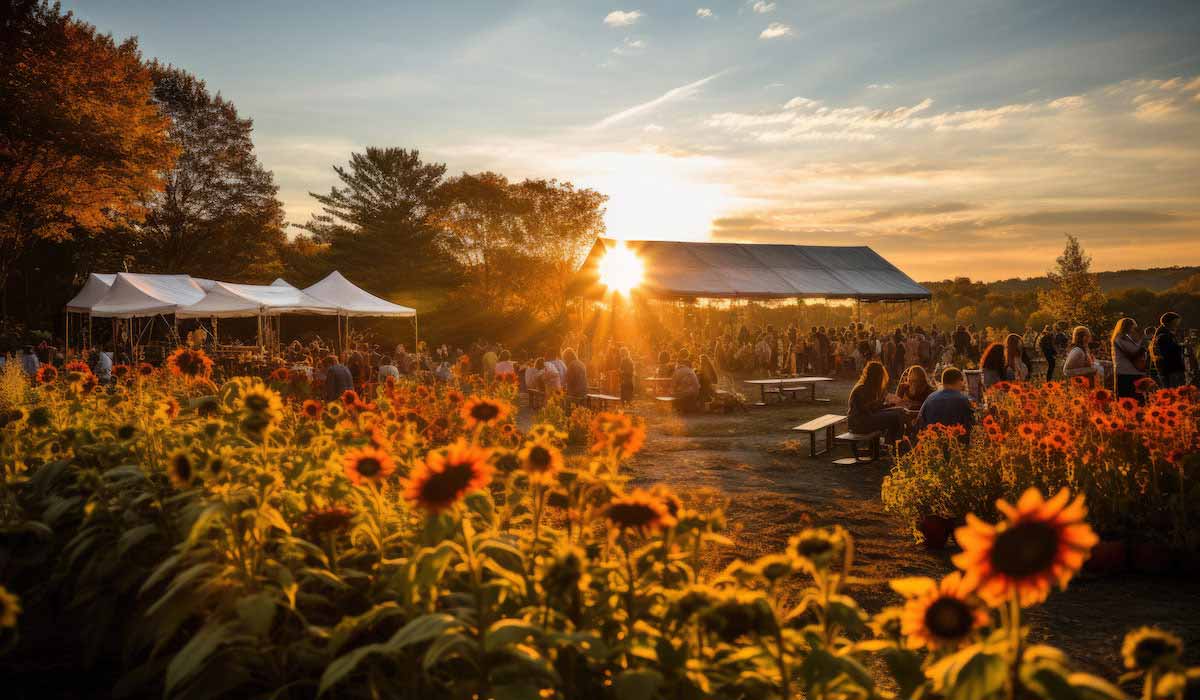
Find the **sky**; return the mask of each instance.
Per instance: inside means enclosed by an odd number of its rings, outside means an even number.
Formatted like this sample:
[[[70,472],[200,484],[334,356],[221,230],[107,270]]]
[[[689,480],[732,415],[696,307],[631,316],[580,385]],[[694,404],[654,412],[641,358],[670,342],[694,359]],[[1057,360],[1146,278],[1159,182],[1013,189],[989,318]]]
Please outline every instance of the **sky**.
[[[1200,2],[925,0],[719,0],[643,2],[301,1],[68,0],[62,6],[117,37],[136,35],[144,53],[196,73],[254,122],[257,155],[276,177],[289,222],[302,224],[316,208],[308,192],[326,192],[337,180],[332,168],[368,145],[415,148],[453,173],[493,170],[512,178],[558,178],[608,194],[606,225],[611,237],[871,246],[918,280],[965,276],[985,280],[1043,274],[1070,234],[1078,236],[1099,270],[1200,263]]]

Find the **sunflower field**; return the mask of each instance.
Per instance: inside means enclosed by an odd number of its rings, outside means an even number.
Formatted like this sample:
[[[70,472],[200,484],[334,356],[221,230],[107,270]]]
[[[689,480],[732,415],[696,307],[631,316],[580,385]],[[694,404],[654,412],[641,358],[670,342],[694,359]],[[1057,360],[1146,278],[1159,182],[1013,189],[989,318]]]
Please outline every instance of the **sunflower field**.
[[[967,442],[963,429],[932,426],[921,434],[912,450],[900,456],[883,486],[883,500],[890,510],[913,524],[928,514],[958,519],[971,512],[988,517],[999,515],[993,505],[999,498],[1015,498],[1031,486],[1050,493],[1065,488],[1085,496],[1090,508],[1089,523],[1106,538],[1151,542],[1175,548],[1194,561],[1200,544],[1200,398],[1197,388],[1158,389],[1147,379],[1139,386],[1141,399],[1117,398],[1107,389],[1095,389],[1083,383],[1049,382],[1039,385],[1000,382],[987,392],[988,411]]]
[[[1061,489],[1048,500],[1035,488],[998,504],[994,525],[970,516],[959,534],[958,571],[939,581],[922,578],[893,580],[897,604],[871,616],[855,602],[854,542],[841,527],[796,532],[786,551],[712,570],[712,552],[730,547],[721,513],[695,511],[666,490],[632,488],[622,468],[645,440],[640,420],[619,412],[591,415],[584,447],[569,450],[565,430],[545,423],[517,429],[512,384],[490,385],[461,373],[445,384],[388,383],[326,404],[289,376],[211,381],[212,364],[200,353],[181,351],[164,368],[122,367],[106,387],[80,365],[42,374],[35,383],[0,381],[0,663],[9,691],[27,682],[51,683],[44,696],[314,698],[849,698],[1116,700],[1137,686],[1146,698],[1192,698],[1200,689],[1200,670],[1181,667],[1181,641],[1156,629],[1135,630],[1125,641],[1126,676],[1106,680],[1076,671],[1060,650],[1030,642],[1022,613],[1071,581],[1096,541],[1083,498]]]

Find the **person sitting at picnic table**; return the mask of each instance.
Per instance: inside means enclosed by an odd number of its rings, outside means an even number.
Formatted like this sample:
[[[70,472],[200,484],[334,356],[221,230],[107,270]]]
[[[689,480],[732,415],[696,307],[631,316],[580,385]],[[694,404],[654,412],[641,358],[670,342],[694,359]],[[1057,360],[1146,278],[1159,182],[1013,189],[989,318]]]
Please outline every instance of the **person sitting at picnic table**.
[[[629,349],[622,345],[619,350],[619,359],[620,397],[622,402],[627,405],[631,403],[633,398],[635,385],[635,366]]]
[[[328,355],[322,363],[325,369],[324,386],[324,397],[327,402],[339,399],[346,391],[354,389],[353,375],[348,367],[340,362],[339,358],[335,355]]]
[[[1006,379],[1005,366],[1005,347],[999,343],[992,343],[986,347],[980,360],[980,367],[982,371],[982,381],[985,389],[994,385]]]
[[[942,388],[925,399],[918,413],[916,425],[919,430],[934,424],[949,426],[961,426],[966,430],[968,437],[974,422],[974,414],[970,400],[966,393],[966,385],[964,373],[954,366],[943,369],[941,380]]]
[[[671,360],[671,356],[668,351],[664,350],[659,352],[658,357],[658,362],[654,376],[658,378],[670,378],[674,375],[675,365]]]
[[[1007,380],[1021,382],[1028,381],[1030,374],[1030,367],[1027,360],[1021,335],[1009,334],[1006,339],[1004,353],[1004,375]]]
[[[384,357],[382,360],[378,370],[378,382],[385,383],[389,377],[396,381],[400,380],[400,372],[398,368],[391,357]]]
[[[574,399],[581,400],[585,399],[588,392],[587,368],[572,348],[565,348],[561,356],[566,366],[564,386],[568,396]]]
[[[896,395],[903,407],[913,410],[918,410],[929,396],[935,392],[935,388],[930,383],[925,368],[920,365],[913,365],[905,373],[897,389]]]
[[[675,399],[674,406],[678,412],[690,412],[698,410],[700,403],[699,399],[701,387],[701,381],[691,366],[690,357],[686,351],[681,351],[672,376],[672,395]]]
[[[1069,378],[1078,377],[1084,377],[1090,384],[1095,385],[1100,377],[1100,368],[1089,349],[1092,341],[1092,334],[1086,326],[1078,326],[1073,329],[1071,340],[1071,346],[1064,364],[1064,375]]]
[[[888,373],[880,361],[872,360],[865,365],[858,381],[851,391],[848,400],[848,424],[851,431],[857,433],[883,432],[888,443],[895,443],[902,436],[907,418],[907,412],[902,407],[889,407],[885,406],[886,390],[889,380]]]

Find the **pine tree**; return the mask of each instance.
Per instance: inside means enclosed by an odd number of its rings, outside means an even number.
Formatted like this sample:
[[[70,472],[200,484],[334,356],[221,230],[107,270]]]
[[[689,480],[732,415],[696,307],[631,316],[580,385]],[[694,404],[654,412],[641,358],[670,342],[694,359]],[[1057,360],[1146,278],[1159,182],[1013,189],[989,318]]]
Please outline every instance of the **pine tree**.
[[[1067,242],[1063,252],[1057,259],[1055,268],[1047,273],[1050,284],[1049,288],[1039,292],[1040,309],[1058,320],[1087,326],[1097,333],[1103,324],[1106,298],[1094,274],[1090,272],[1091,258],[1085,254],[1076,237],[1067,234]]]

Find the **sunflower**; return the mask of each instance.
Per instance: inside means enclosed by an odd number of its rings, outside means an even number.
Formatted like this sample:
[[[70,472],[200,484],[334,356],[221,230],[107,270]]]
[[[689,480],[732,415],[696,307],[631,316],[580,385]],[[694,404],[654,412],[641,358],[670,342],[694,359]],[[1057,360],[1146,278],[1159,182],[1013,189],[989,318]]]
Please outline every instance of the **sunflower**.
[[[58,370],[52,365],[47,364],[40,367],[36,374],[36,381],[40,384],[49,384],[54,382],[58,376]]]
[[[1134,388],[1137,393],[1147,393],[1151,392],[1159,386],[1151,377],[1141,377],[1135,381]]]
[[[354,517],[354,512],[346,508],[338,506],[333,506],[326,508],[309,510],[304,516],[304,522],[310,534],[319,536],[343,531],[349,527]]]
[[[1018,435],[1025,440],[1031,442],[1036,441],[1042,429],[1042,424],[1033,422],[1025,422],[1018,425],[1017,430]]]
[[[667,503],[645,490],[638,488],[628,495],[611,500],[605,510],[605,516],[611,525],[620,531],[631,529],[644,533],[663,529],[674,525],[676,521],[670,514]]]
[[[166,366],[172,375],[189,379],[199,379],[209,376],[213,363],[202,350],[195,350],[181,347],[172,352],[166,361]]]
[[[485,487],[490,481],[494,468],[489,464],[490,450],[473,446],[461,439],[455,443],[445,448],[429,452],[424,462],[417,467],[412,477],[407,481],[405,497],[414,504],[431,513],[440,513],[452,507],[467,493]]]
[[[846,544],[846,533],[839,525],[831,529],[825,528],[821,529],[809,528],[790,538],[787,552],[800,561],[801,568],[813,573],[825,570],[843,557]]]
[[[270,373],[269,378],[270,381],[281,383],[287,383],[289,380],[289,370],[285,367],[278,367]]]
[[[113,366],[112,371],[112,376],[119,381],[127,379],[132,374],[132,369],[128,364],[118,363]]]
[[[147,377],[152,376],[155,372],[154,366],[145,362],[140,362],[137,367],[137,374],[142,377]]]
[[[504,421],[511,414],[511,407],[508,403],[485,397],[474,396],[462,404],[460,415],[466,424],[467,428],[496,425]]]
[[[323,410],[323,405],[320,401],[309,399],[304,401],[301,407],[301,412],[304,417],[315,421],[321,417]]]
[[[456,389],[451,389],[446,394],[446,398],[449,404],[454,405],[460,405],[465,399],[465,398],[462,392]]]
[[[1122,655],[1126,669],[1134,671],[1145,671],[1175,667],[1183,650],[1183,644],[1180,638],[1164,631],[1149,627],[1141,627],[1126,634],[1122,647]]]
[[[645,440],[645,429],[640,419],[636,421],[626,413],[603,412],[596,415],[591,422],[592,445],[590,450],[597,453],[612,450],[618,458],[625,459],[630,458],[640,450]]]
[[[166,421],[172,420],[178,416],[180,412],[180,405],[176,399],[172,397],[168,397],[157,404],[154,414],[156,418]]]
[[[262,418],[267,427],[273,426],[282,419],[282,401],[279,394],[266,386],[259,380],[254,380],[246,384],[237,400],[236,407],[239,411],[250,416],[256,416]]]
[[[1036,488],[1029,488],[1014,506],[1002,498],[995,503],[1006,519],[993,527],[972,515],[967,515],[967,526],[956,529],[955,536],[963,551],[954,557],[954,563],[965,572],[965,583],[991,605],[1000,604],[1012,593],[1018,594],[1021,605],[1028,606],[1045,600],[1053,582],[1064,588],[1080,568],[1098,538],[1084,519],[1086,511],[1082,495],[1072,501],[1066,488],[1047,501]]]
[[[354,484],[360,485],[367,481],[378,485],[395,471],[395,463],[391,456],[384,451],[374,447],[363,447],[351,451],[345,454],[342,459],[344,471]]]
[[[192,454],[187,449],[177,449],[168,456],[167,473],[172,483],[178,488],[187,488],[193,485],[197,475],[197,471]]]
[[[929,578],[924,577],[892,580],[892,587],[907,599],[901,617],[901,632],[906,638],[906,645],[913,649],[925,647],[932,649],[955,647],[964,641],[975,631],[987,625],[989,621],[987,609],[974,597],[964,583],[961,572],[954,572],[942,579],[940,584]]]
[[[19,598],[2,586],[0,586],[0,628],[15,628],[21,609]]]
[[[69,372],[78,372],[82,374],[91,374],[92,371],[89,365],[85,362],[79,360],[75,360],[67,363],[64,367],[64,371]]]
[[[541,441],[531,441],[526,444],[519,454],[520,463],[530,481],[536,483],[551,483],[556,475],[563,467],[564,460],[561,451],[547,442]]]

